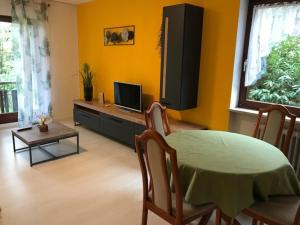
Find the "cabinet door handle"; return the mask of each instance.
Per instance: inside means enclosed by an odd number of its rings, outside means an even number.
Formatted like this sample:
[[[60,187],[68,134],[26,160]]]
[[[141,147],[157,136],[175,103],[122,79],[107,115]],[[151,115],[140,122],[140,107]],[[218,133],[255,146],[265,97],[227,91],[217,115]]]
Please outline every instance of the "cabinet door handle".
[[[123,123],[123,121],[119,119],[112,117],[110,117],[110,119],[118,123]]]
[[[167,17],[165,17],[164,38],[164,47],[163,64],[163,72],[162,77],[163,75],[162,82],[162,98],[165,98],[166,96],[166,81],[167,65],[168,47],[168,36],[169,22],[169,18]]]

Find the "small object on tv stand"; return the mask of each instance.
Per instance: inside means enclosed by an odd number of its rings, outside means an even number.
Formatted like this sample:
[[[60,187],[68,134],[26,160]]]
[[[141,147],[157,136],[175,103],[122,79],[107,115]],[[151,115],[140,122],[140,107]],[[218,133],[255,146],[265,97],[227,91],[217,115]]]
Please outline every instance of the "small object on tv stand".
[[[98,100],[99,104],[104,105],[105,103],[104,97],[104,93],[103,92],[99,92],[98,96]]]

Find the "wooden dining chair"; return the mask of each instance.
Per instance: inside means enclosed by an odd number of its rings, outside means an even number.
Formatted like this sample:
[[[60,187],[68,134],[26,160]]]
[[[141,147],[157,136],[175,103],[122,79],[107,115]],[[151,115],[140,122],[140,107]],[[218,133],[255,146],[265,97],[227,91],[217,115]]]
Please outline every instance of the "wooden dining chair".
[[[166,107],[162,105],[158,102],[153,102],[150,106],[145,112],[145,117],[146,125],[147,129],[154,129],[164,137],[171,133],[167,115],[166,111]]]
[[[300,197],[296,196],[288,196],[284,197],[274,197],[270,198],[270,200],[263,202],[258,201],[248,208],[243,210],[243,213],[253,218],[252,225],[256,225],[259,221],[261,225],[262,224],[275,225],[300,225]]]
[[[294,128],[295,124],[296,116],[290,113],[287,108],[281,105],[272,105],[265,108],[259,110],[258,118],[257,121],[253,136],[256,138],[263,140],[281,149],[283,153],[287,156],[288,154],[290,142]],[[287,130],[285,137],[283,142],[281,141],[285,123],[287,118],[289,118]],[[264,113],[267,113],[265,124],[262,124],[262,118]]]
[[[150,210],[157,215],[171,224],[176,225],[186,224],[201,217],[198,225],[206,225],[215,207],[213,204],[206,204],[195,207],[189,204],[183,202],[182,194],[178,171],[176,150],[170,147],[159,133],[151,129],[149,129],[139,136],[135,136],[135,143],[141,170],[143,182],[143,200],[142,221],[142,225],[147,225],[148,210]],[[171,192],[170,178],[171,176],[174,189],[174,193]],[[170,163],[167,163],[167,156],[168,158]]]

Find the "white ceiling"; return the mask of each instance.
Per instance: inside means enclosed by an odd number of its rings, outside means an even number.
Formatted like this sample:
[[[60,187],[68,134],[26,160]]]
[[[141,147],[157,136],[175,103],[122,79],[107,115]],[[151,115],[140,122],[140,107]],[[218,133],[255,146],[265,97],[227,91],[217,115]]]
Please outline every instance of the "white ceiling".
[[[80,4],[92,1],[93,0],[54,0],[54,1],[67,3],[70,4]]]

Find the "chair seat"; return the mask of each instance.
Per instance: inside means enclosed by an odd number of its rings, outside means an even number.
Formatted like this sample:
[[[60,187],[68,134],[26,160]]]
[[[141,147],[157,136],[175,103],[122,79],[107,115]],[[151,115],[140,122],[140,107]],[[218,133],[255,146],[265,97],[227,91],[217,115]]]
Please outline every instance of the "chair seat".
[[[248,215],[252,216],[253,214],[258,215],[264,219],[268,220],[284,225],[293,225],[294,221],[298,208],[300,204],[300,197],[296,196],[292,196],[288,197],[284,196],[286,197],[273,197],[269,199],[271,200],[264,202],[259,202],[259,201],[255,203],[250,207],[244,210],[243,212]]]
[[[196,217],[199,215],[203,215],[215,209],[217,207],[212,203],[207,203],[202,205],[196,206],[190,204],[185,202],[183,202],[183,220],[187,220],[190,218]],[[175,215],[176,215],[176,195],[172,193],[172,214]],[[149,195],[149,199],[151,199],[152,193],[150,190]]]
[[[199,215],[204,215],[213,210],[216,208],[214,204],[210,203],[205,204],[197,206],[192,205],[188,203],[183,202],[183,220],[187,220],[190,218],[196,217]],[[176,198],[175,194],[172,194],[172,212],[175,216],[176,212]]]

